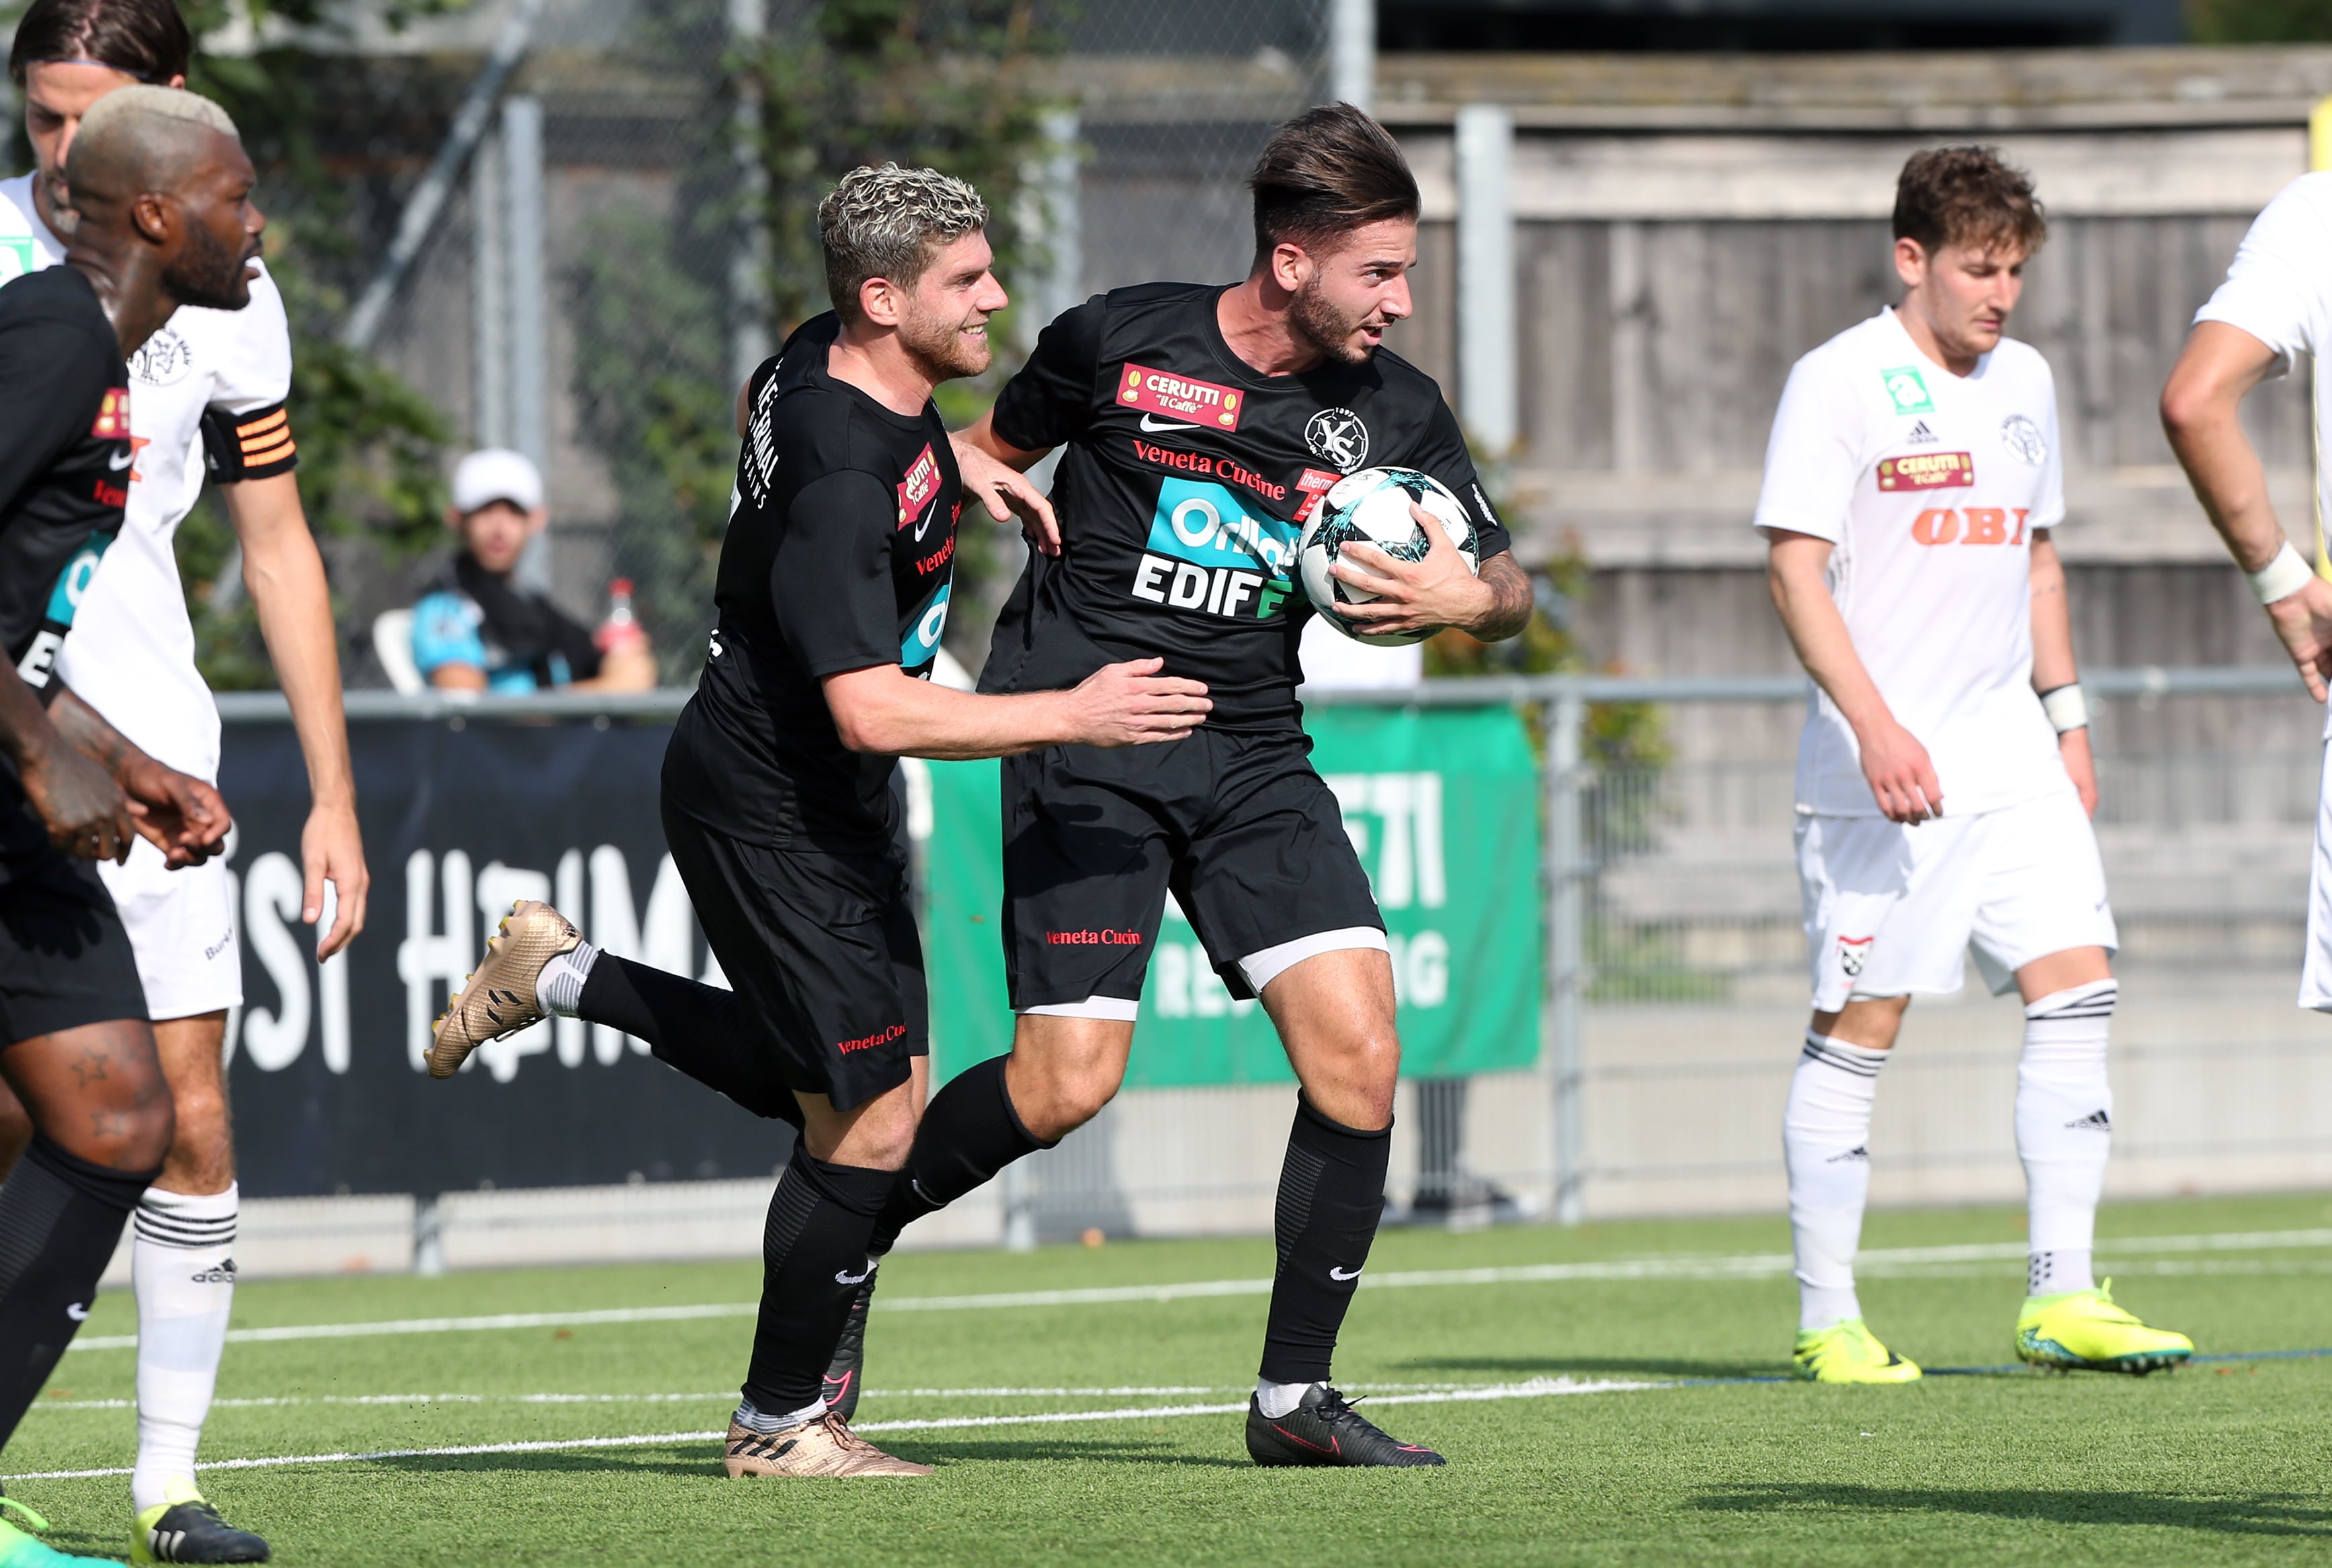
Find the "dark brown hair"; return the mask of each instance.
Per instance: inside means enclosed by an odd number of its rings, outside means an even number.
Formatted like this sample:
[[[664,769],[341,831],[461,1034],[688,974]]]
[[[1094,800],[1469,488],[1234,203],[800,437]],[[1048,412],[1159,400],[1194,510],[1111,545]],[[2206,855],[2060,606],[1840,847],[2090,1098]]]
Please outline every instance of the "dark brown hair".
[[[2020,251],[2029,258],[2047,238],[2047,217],[2028,174],[2004,162],[1996,148],[1956,145],[1914,153],[1901,170],[1893,214],[1893,236],[1915,240],[1929,255],[1949,244],[1983,250],[2002,247]]]
[[[1279,127],[1266,142],[1250,174],[1257,263],[1283,242],[1314,250],[1332,247],[1336,236],[1366,224],[1395,218],[1416,219],[1421,208],[1418,186],[1400,147],[1381,125],[1362,110],[1342,102],[1313,108]]]
[[[186,73],[194,43],[175,0],[35,0],[22,17],[10,52],[9,74],[17,86],[24,87],[29,65],[51,62],[86,61],[108,66],[151,85],[167,85],[172,78]]]

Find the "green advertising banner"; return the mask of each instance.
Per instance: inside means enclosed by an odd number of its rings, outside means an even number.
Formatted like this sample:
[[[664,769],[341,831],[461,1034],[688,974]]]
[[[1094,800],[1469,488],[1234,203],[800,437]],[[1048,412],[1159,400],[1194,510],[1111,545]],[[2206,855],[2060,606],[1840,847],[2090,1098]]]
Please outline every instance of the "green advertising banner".
[[[1512,709],[1419,710],[1320,705],[1307,714],[1314,765],[1335,794],[1385,918],[1396,983],[1405,1076],[1445,1076],[1529,1066],[1538,1060],[1542,961],[1536,766],[1521,718]],[[1000,944],[1001,880],[998,763],[929,763],[932,808],[925,868],[934,1066],[941,1078],[1009,1048],[1012,1030]],[[1161,1087],[1293,1081],[1272,1025],[1255,1001],[1235,1001],[1209,965],[1197,934],[1170,898],[1142,1000],[1127,1085]]]

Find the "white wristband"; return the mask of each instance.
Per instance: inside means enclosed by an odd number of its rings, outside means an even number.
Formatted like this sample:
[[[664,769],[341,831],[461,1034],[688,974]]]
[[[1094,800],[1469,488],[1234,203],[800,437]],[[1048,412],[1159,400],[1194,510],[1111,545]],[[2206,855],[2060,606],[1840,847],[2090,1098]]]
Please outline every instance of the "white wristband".
[[[2053,689],[2040,696],[2043,711],[2059,735],[2088,726],[2089,720],[2083,693],[2078,683]]]
[[[2300,591],[2314,575],[2313,569],[2287,539],[2276,556],[2262,569],[2246,574],[2252,590],[2261,606],[2271,604]]]

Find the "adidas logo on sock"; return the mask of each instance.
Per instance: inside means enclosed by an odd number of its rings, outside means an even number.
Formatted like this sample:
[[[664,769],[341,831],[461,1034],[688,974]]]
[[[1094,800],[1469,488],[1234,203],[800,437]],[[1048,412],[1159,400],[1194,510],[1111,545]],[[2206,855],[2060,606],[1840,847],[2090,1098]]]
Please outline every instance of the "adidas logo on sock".
[[[1866,1145],[1859,1145],[1853,1149],[1830,1158],[1824,1162],[1832,1163],[1859,1160],[1868,1162],[1870,1158]]]
[[[1930,428],[1923,419],[1916,424],[1905,438],[1907,444],[1935,444],[1939,438]]]
[[[2112,1127],[2108,1113],[2102,1108],[2086,1116],[2063,1124],[2068,1128],[2111,1133]]]

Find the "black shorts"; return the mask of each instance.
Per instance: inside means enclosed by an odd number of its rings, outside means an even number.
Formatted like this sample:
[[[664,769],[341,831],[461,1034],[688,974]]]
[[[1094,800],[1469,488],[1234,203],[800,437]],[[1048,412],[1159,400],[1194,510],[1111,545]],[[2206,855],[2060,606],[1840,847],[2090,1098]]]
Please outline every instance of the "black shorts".
[[[836,1110],[849,1110],[909,1080],[912,1057],[929,1053],[928,1003],[920,940],[910,897],[906,859],[894,848],[858,855],[771,848],[720,834],[666,805],[662,813],[666,839],[712,950],[764,1040],[779,1079],[797,1091],[827,1095]]]
[[[1384,945],[1381,917],[1333,794],[1309,763],[1310,740],[1299,731],[1248,736],[1204,729],[1184,740],[1131,748],[1056,747],[1008,758],[1001,764],[1005,898],[1003,916],[1010,1001],[1015,1010],[1076,1009],[1089,1016],[1130,1018],[1140,996],[1170,887],[1233,997],[1255,997],[1247,959],[1262,959],[1254,972],[1275,972],[1309,952],[1295,945],[1323,938],[1315,951]]]
[[[148,1012],[128,934],[92,862],[74,858],[44,846],[0,857],[0,1046],[91,1024],[124,1019],[148,1020]]]

